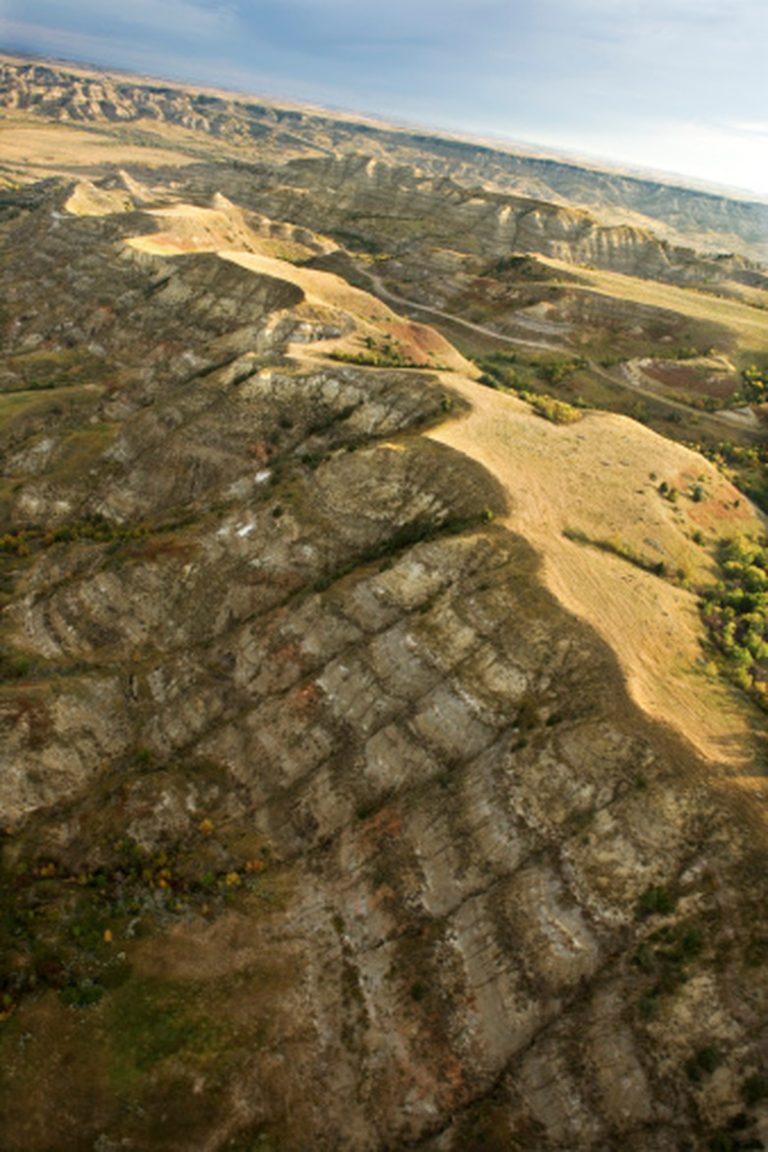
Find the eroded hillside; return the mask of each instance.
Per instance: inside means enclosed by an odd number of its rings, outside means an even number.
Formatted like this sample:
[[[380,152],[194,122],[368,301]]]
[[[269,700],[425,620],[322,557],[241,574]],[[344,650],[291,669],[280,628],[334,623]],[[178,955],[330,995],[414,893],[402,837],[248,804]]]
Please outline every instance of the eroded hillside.
[[[472,379],[479,374],[445,339],[321,267],[335,247],[326,235],[232,194],[206,200],[131,177],[75,186],[52,182],[9,197],[3,233],[2,524],[3,903],[2,1144],[9,1149],[499,1149],[755,1147],[768,1138],[768,936],[760,720],[737,692],[708,674],[694,591],[652,571],[658,559],[711,582],[716,539],[760,529],[758,513],[702,458],[621,417],[593,414],[561,427]],[[597,545],[609,533],[645,567]],[[674,506],[658,494],[661,478],[683,493]]]
[[[431,177],[450,180],[474,193],[483,188],[545,204],[592,211],[605,224],[629,224],[641,233],[653,232],[674,245],[690,245],[704,251],[735,252],[764,262],[768,256],[768,204],[607,170],[527,151],[388,126],[381,122],[294,105],[289,106],[213,90],[203,90],[59,64],[31,62],[5,57],[0,58],[0,98],[8,110],[73,126],[98,124],[116,130],[123,146],[152,143],[163,146],[162,132],[180,154],[201,155],[200,137],[213,137],[218,151],[232,158],[250,158],[255,149],[261,158],[366,156],[384,161],[387,166],[408,165]],[[48,136],[48,149],[56,143]]]
[[[221,190],[243,209],[283,228],[310,229],[323,238],[312,254],[295,243],[292,254],[279,240],[259,254],[313,261],[405,313],[434,327],[499,382],[491,357],[501,358],[502,384],[515,391],[551,392],[562,401],[626,414],[681,442],[702,446],[713,458],[727,462],[739,484],[766,507],[764,438],[768,331],[768,283],[760,261],[765,233],[764,206],[397,128],[360,119],[125,76],[4,58],[0,64],[2,181],[7,188],[60,176],[99,183],[100,196],[152,208],[174,199],[206,211]],[[2,211],[16,212],[17,192]]]

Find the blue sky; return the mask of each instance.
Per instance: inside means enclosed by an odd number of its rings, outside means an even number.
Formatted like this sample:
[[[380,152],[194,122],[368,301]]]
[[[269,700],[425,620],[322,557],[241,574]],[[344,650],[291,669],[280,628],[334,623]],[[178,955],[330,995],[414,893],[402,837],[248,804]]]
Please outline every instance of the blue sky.
[[[303,100],[429,126],[529,142],[707,179],[768,195],[768,87],[764,84],[768,43],[768,0],[179,0],[0,0],[0,43],[5,47],[273,96]]]

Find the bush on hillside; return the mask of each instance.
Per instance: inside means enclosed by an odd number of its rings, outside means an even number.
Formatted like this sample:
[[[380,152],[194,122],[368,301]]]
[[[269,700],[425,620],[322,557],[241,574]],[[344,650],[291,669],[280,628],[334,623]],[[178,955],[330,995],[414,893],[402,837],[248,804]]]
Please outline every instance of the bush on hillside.
[[[725,656],[728,670],[737,683],[751,693],[764,708],[768,709],[768,541],[738,537],[720,544],[717,557],[722,577],[714,588],[705,592],[702,601],[702,613],[713,641]]]

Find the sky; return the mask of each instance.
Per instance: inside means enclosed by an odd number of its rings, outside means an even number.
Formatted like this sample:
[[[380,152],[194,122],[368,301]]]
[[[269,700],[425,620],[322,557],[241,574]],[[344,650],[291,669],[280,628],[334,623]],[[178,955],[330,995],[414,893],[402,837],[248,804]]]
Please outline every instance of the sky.
[[[0,45],[7,51],[22,51],[364,113],[413,124],[532,144],[697,178],[768,195],[768,86],[765,82],[768,42],[768,0],[119,0],[0,0]]]

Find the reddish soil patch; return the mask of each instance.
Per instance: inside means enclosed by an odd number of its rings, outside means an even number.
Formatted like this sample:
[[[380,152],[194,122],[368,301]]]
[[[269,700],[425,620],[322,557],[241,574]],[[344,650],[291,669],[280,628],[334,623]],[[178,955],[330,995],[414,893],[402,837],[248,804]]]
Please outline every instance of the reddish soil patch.
[[[404,353],[417,362],[422,362],[430,355],[438,357],[446,351],[446,342],[434,329],[420,324],[406,321],[394,321],[391,326],[392,335],[401,346]]]
[[[738,385],[738,380],[728,377],[707,375],[701,370],[685,364],[671,363],[661,361],[645,366],[643,370],[645,374],[673,391],[711,397],[725,402],[730,399]]]
[[[303,718],[307,718],[315,708],[319,698],[319,691],[318,686],[313,682],[302,687],[296,691],[292,698],[291,703],[294,713]]]
[[[401,814],[396,807],[391,805],[381,809],[367,820],[364,830],[364,840],[367,846],[377,850],[385,843],[399,838],[402,830]]]
[[[165,559],[180,560],[191,560],[198,551],[197,543],[164,538],[160,537],[132,546],[127,553],[130,559],[151,562]]]
[[[725,526],[732,531],[748,533],[754,524],[754,512],[748,500],[741,495],[729,482],[724,480],[699,503],[691,502],[686,509],[686,514],[690,523],[703,530],[721,534]],[[685,478],[691,482],[690,477]]]

